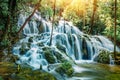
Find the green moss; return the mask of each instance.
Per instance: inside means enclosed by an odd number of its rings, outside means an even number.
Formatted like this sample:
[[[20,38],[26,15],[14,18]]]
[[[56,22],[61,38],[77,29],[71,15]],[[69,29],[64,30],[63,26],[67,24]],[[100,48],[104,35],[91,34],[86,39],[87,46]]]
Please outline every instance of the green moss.
[[[22,71],[18,74],[16,75],[18,76],[20,80],[55,80],[57,79],[50,74],[45,72],[41,72],[38,70],[33,71],[29,69],[27,69]]]
[[[68,76],[72,76],[72,75],[74,71],[74,69],[73,69],[71,64],[69,62],[65,62],[61,64],[56,70],[56,72],[57,72],[62,75],[62,74],[66,74]]]
[[[52,52],[51,48],[45,47],[43,48],[45,57],[47,61],[51,64],[52,64],[56,62],[55,58],[53,54],[53,50]]]
[[[19,72],[17,69],[17,65],[16,65],[12,63],[7,63],[3,62],[5,63],[1,62],[0,63],[0,80],[56,80],[56,78],[52,75],[46,72],[41,71],[43,72],[39,71],[41,70],[32,70],[29,66],[25,65],[21,65],[20,68]]]
[[[58,43],[56,45],[57,49],[58,49],[62,52],[66,53],[66,51],[65,47],[61,45]]]
[[[41,43],[36,44],[41,47],[44,46],[44,45],[45,44]]]
[[[51,64],[55,63],[56,62],[54,56],[51,51],[46,51],[44,52],[46,60]]]
[[[64,57],[58,52],[55,52],[55,55],[59,63],[60,62],[65,62],[66,61]],[[63,52],[63,54],[64,54],[64,53]]]
[[[103,50],[98,54],[100,55],[96,56],[97,57],[93,60],[98,62],[101,63],[109,64],[110,60],[109,56],[111,53],[107,51]]]
[[[4,80],[3,79],[0,75],[0,80]]]
[[[23,55],[30,49],[22,48],[18,49],[20,50],[20,54]]]
[[[107,76],[106,75],[105,80],[120,80],[120,74],[111,74]]]
[[[33,37],[30,37],[28,40],[28,42],[33,42]]]

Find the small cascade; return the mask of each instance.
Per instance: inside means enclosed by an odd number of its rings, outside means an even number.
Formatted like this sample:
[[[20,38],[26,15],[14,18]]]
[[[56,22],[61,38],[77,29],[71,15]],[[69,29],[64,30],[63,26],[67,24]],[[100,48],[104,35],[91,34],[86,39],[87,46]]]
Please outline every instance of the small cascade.
[[[72,46],[75,48],[72,48],[74,52],[75,58],[77,60],[81,60],[82,58],[82,54],[80,46],[79,40],[77,36],[77,35],[74,34],[72,35],[74,39],[72,39],[73,41],[72,40],[73,44]]]
[[[112,56],[111,54],[109,55],[110,63],[108,64],[113,65],[114,65],[114,61],[115,61]]]
[[[106,50],[113,51],[114,47],[112,42],[110,40],[103,36],[99,36],[95,35],[96,36],[90,36],[82,32],[75,26],[70,22],[62,20],[60,20],[58,24],[55,26],[54,27],[52,40],[52,46],[50,46],[48,45],[50,41],[50,36],[52,24],[50,21],[47,21],[42,18],[41,18],[40,14],[39,14],[36,12],[33,17],[26,25],[22,33],[26,35],[26,37],[22,39],[17,43],[16,44],[13,49],[13,53],[19,57],[21,59],[17,62],[20,63],[25,63],[35,68],[36,69],[40,68],[42,65],[42,68],[48,66],[49,64],[58,63],[62,62],[62,59],[66,59],[80,60],[93,60],[93,57],[98,54],[100,50]],[[25,21],[25,20],[28,16],[21,14],[18,20],[18,26],[20,27]],[[110,56],[110,64],[114,64],[113,60],[111,59],[112,57]],[[53,60],[52,61],[46,58],[48,57]],[[117,46],[117,51],[120,51],[120,50]],[[45,69],[47,70],[46,67]]]

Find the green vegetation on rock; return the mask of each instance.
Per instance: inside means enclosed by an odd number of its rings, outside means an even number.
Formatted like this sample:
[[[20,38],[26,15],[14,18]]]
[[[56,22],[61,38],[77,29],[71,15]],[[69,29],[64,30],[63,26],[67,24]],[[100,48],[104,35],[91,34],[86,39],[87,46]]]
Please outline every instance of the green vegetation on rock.
[[[101,51],[100,52],[95,58],[94,61],[96,61],[100,63],[102,63],[109,64],[110,60],[109,56],[110,54],[111,53],[105,50],[103,50]]]
[[[61,55],[66,53],[61,53],[57,51],[56,51],[52,48],[48,47],[44,47],[43,49],[46,60],[51,64],[55,63],[56,61],[60,63],[63,62],[64,62],[67,60]]]
[[[67,62],[65,62],[61,64],[56,70],[58,73],[62,75],[65,74],[70,77],[70,75],[71,77],[74,71],[74,69],[72,67],[71,63]]]
[[[47,61],[51,64],[55,63],[56,61],[52,51],[49,49],[45,51],[44,50],[44,54]]]

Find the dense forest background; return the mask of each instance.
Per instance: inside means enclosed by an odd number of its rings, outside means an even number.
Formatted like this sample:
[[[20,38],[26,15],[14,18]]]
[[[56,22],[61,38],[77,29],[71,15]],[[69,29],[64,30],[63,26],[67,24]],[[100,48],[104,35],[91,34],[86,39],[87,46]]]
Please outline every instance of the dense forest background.
[[[24,23],[23,28],[19,28],[17,24],[18,19],[19,15],[20,14],[25,12],[28,13],[30,19],[36,10],[38,10],[41,14],[43,18],[47,20],[52,21],[53,17],[54,17],[54,24],[58,24],[57,23],[62,17],[64,20],[71,21],[74,23],[75,27],[76,26],[82,31],[87,34],[96,35],[101,34],[99,35],[104,35],[113,40],[115,35],[114,34],[114,30],[115,22],[116,24],[116,39],[117,45],[120,44],[120,7],[119,9],[120,4],[120,0],[117,0],[117,6],[116,10],[117,14],[115,15],[115,1],[113,0],[66,0],[38,0],[0,0],[0,43],[1,51],[4,47],[5,48],[10,46],[20,37],[18,36],[24,27],[25,25]],[[30,13],[29,10],[31,6],[33,9],[33,13]],[[115,21],[115,17],[116,15],[116,22]],[[29,20],[28,18],[26,22]]]

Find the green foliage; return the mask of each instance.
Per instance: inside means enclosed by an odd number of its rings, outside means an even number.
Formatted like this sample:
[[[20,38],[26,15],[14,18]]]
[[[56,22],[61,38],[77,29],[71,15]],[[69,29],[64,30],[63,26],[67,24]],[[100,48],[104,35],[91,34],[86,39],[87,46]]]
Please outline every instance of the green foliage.
[[[58,73],[62,75],[65,74],[70,77],[70,75],[71,77],[74,71],[74,69],[72,67],[71,63],[67,62],[65,62],[61,64],[56,70]]]
[[[51,19],[49,18],[53,16],[53,11],[51,7],[46,5],[45,7],[45,4],[41,6],[40,9],[40,10],[42,17],[49,19]]]
[[[114,38],[114,12],[113,14],[114,10],[113,12],[114,8],[114,1],[112,0],[110,0],[108,4],[109,5],[101,4],[102,11],[101,9],[101,16],[102,14],[101,18],[103,22],[104,20],[104,23],[106,27],[103,32],[105,35],[112,39]],[[120,11],[120,8],[117,9],[117,27],[116,31],[117,29],[116,33],[117,37],[116,36],[117,42],[120,42],[120,13],[119,15]],[[120,5],[119,2],[120,4],[120,0],[118,0],[117,5],[118,8]],[[103,15],[103,13],[104,13],[104,14]]]
[[[3,79],[0,75],[0,80],[4,80]]]
[[[7,2],[9,1],[3,1],[5,2],[1,2],[0,5],[0,10],[1,8],[0,14],[2,14],[2,16],[7,16],[8,14],[8,3]]]
[[[114,28],[112,27],[109,28],[111,29],[107,28],[105,29],[104,34],[113,39],[114,37]],[[120,26],[117,26],[117,29],[116,36],[117,34],[116,38],[117,42],[120,42]]]

